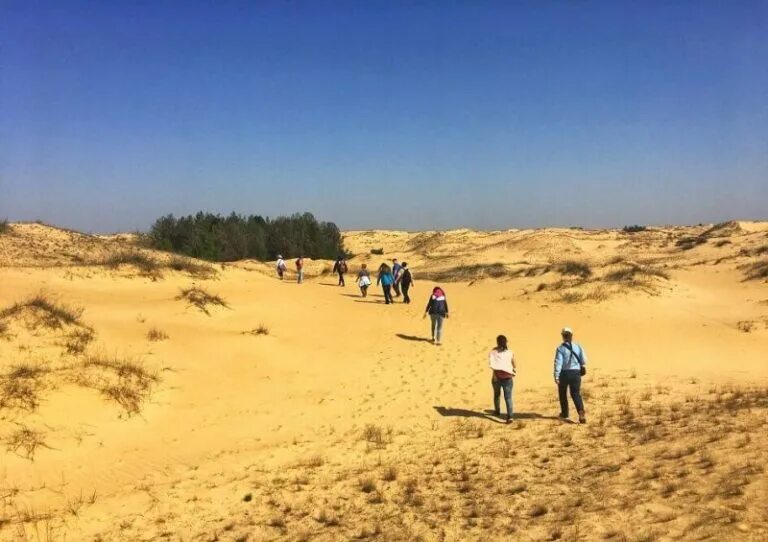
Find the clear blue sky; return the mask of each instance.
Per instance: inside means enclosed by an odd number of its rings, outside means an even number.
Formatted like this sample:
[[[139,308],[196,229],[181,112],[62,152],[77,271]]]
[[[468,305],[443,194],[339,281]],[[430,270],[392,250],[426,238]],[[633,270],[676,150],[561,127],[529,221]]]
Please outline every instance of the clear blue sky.
[[[346,229],[380,227],[406,229],[461,227],[496,228],[554,225],[617,226],[634,223],[689,223],[768,217],[768,1],[578,1],[246,2],[0,1],[0,219],[43,220],[88,231],[146,229],[157,216],[206,210],[274,215],[307,210]]]

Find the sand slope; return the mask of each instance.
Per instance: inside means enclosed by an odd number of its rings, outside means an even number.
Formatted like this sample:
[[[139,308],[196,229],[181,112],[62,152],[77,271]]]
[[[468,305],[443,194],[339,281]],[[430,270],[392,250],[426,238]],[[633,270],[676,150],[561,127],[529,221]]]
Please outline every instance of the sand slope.
[[[768,536],[768,488],[763,459],[768,392],[765,340],[768,335],[768,285],[761,271],[768,255],[768,223],[734,222],[716,226],[654,228],[638,233],[560,229],[495,232],[346,232],[352,270],[396,257],[410,263],[416,280],[412,305],[383,306],[378,291],[362,300],[350,279],[346,288],[337,288],[328,262],[308,262],[309,280],[302,285],[273,278],[270,264],[237,261],[204,274],[165,266],[170,256],[132,247],[133,238],[93,237],[39,225],[16,225],[0,238],[0,310],[21,304],[0,317],[0,357],[3,373],[0,423],[6,451],[0,455],[3,504],[0,539],[59,540],[338,540],[356,538],[388,540],[476,540],[495,532],[514,539],[643,539],[711,537],[760,540]],[[562,325],[572,326],[591,359],[586,391],[590,425],[566,425],[551,418],[557,414],[550,364]],[[507,334],[520,365],[514,396],[521,420],[507,427],[486,414],[491,398],[485,355],[497,333]],[[421,317],[429,290],[437,279],[446,288],[452,311],[442,348],[427,343],[428,325]],[[162,264],[150,272],[132,265],[101,266],[114,252],[135,250]],[[178,296],[193,285],[221,298],[225,305],[197,308]],[[43,298],[76,318],[60,320],[42,304],[23,305],[42,291]]]

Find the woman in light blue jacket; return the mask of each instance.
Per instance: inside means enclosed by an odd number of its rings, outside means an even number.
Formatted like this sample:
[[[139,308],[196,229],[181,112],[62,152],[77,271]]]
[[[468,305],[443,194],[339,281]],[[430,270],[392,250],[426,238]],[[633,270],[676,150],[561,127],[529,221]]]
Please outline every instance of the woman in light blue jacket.
[[[377,285],[381,284],[383,289],[385,300],[385,304],[389,304],[393,303],[391,291],[392,286],[394,283],[394,277],[391,268],[384,262],[379,268],[378,272]]]

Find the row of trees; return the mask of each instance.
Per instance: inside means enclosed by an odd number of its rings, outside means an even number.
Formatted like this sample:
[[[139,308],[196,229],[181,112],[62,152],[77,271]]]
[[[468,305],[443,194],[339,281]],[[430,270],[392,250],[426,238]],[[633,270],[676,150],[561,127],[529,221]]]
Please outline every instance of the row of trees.
[[[340,232],[335,223],[318,221],[311,213],[297,214],[270,219],[255,215],[244,216],[233,213],[226,217],[216,214],[199,212],[194,215],[177,218],[172,215],[163,216],[154,222],[148,235],[150,244],[154,248],[175,252],[211,261],[233,261],[250,258],[262,260],[272,260],[279,253],[288,258],[302,256],[313,258],[332,259],[345,252]]]

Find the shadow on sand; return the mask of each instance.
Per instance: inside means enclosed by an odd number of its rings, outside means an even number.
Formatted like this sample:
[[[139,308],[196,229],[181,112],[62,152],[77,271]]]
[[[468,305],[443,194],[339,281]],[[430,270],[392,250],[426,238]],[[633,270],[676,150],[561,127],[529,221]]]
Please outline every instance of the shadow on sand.
[[[397,332],[396,336],[401,339],[410,341],[421,342],[431,342],[431,340],[423,337],[409,335],[398,333]]]
[[[448,417],[454,417],[477,418],[485,419],[499,423],[502,423],[492,410],[476,411],[465,409],[440,406],[433,407],[441,416]],[[555,420],[559,422],[560,418],[553,416],[545,416],[539,413],[527,412],[515,412],[513,418],[520,420]],[[504,411],[501,415],[504,416]]]

